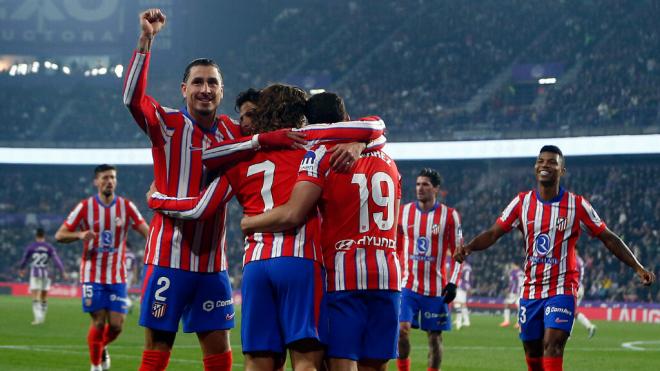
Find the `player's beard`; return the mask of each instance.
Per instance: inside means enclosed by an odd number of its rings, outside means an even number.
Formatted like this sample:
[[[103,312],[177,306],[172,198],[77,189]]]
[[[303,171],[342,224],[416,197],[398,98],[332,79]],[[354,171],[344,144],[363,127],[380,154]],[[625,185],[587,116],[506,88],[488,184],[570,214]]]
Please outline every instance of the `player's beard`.
[[[109,189],[106,189],[102,192],[104,196],[109,198],[110,197],[113,195],[113,190]]]

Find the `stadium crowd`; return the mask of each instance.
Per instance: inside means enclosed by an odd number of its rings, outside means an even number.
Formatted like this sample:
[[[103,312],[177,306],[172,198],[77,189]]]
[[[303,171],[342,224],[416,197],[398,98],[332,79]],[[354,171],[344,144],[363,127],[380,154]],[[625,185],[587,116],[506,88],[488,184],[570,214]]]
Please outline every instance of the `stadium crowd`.
[[[387,121],[391,141],[471,139],[655,133],[660,131],[660,97],[656,88],[659,82],[660,32],[656,26],[660,5],[654,1],[554,2],[540,1],[474,2],[448,1],[439,6],[427,1],[404,3],[396,1],[360,2],[343,0],[331,4],[321,1],[309,6],[293,1],[280,11],[272,14],[270,22],[258,25],[240,46],[222,52],[218,59],[224,66],[226,85],[224,111],[231,112],[233,96],[250,85],[260,87],[273,80],[284,81],[311,88],[326,87],[343,95],[352,114],[358,116],[377,113]],[[7,123],[1,144],[9,146],[146,146],[146,141],[135,131],[125,130],[131,119],[121,104],[119,81],[115,76],[91,77],[55,75],[10,77],[6,72],[0,74],[0,81],[9,88],[0,92],[0,114]],[[551,63],[563,65],[563,74],[555,85],[538,85],[537,81],[517,81],[510,72],[518,64],[546,65]],[[160,77],[150,87],[150,93],[161,100],[178,96],[178,76]],[[74,129],[79,139],[73,141],[66,135]],[[181,102],[164,100],[165,104],[178,108]],[[503,75],[492,91],[486,86]],[[325,17],[313,16],[322,9]],[[273,11],[269,5],[260,11]],[[316,32],[299,32],[310,28]]]
[[[656,272],[660,266],[660,256],[657,252],[660,241],[660,227],[652,221],[660,219],[660,195],[654,180],[660,178],[660,167],[656,158],[636,158],[599,157],[595,158],[567,158],[568,174],[564,182],[565,187],[588,197],[598,212],[612,230],[621,235],[638,257]],[[0,169],[4,175],[0,181],[0,280],[12,281],[17,279],[17,265],[24,247],[32,240],[35,226],[42,225],[51,236],[79,197],[96,192],[91,182],[93,168],[86,166],[11,166],[3,165]],[[399,166],[403,179],[404,201],[414,200],[414,180],[421,167],[436,167],[445,178],[442,187],[446,203],[458,209],[463,219],[464,235],[467,241],[492,223],[517,192],[527,190],[534,186],[531,160],[491,160],[487,161],[425,162],[400,162]],[[597,241],[584,236],[577,246],[586,263],[586,300],[627,301],[660,301],[660,290],[655,286],[648,288],[638,285],[633,272],[622,264]],[[495,247],[470,258],[473,267],[474,289],[471,295],[485,297],[503,297],[508,281],[505,265],[514,262],[521,263],[524,257],[521,238],[517,232],[506,235]],[[152,214],[146,207],[144,197],[152,178],[151,170],[145,166],[123,166],[118,169],[118,193],[133,200],[148,221]],[[241,276],[242,236],[237,224],[242,213],[239,205],[233,200],[229,207],[228,250],[230,273],[235,288],[239,288]],[[68,271],[75,272],[79,265],[80,245],[56,245]],[[144,243],[135,234],[128,235],[139,256]]]

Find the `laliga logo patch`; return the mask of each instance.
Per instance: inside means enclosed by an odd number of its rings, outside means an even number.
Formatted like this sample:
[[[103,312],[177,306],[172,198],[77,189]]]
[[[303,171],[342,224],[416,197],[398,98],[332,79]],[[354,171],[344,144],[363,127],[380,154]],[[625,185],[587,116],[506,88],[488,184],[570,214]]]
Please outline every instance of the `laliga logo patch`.
[[[538,254],[542,256],[544,256],[549,252],[550,248],[550,239],[548,235],[546,234],[541,234],[535,238],[535,249]]]
[[[85,302],[85,307],[86,305],[88,307],[92,305],[92,299],[90,298],[86,298],[84,302]]]
[[[419,253],[425,254],[428,250],[430,246],[430,240],[426,237],[419,237],[416,242],[416,248]]]

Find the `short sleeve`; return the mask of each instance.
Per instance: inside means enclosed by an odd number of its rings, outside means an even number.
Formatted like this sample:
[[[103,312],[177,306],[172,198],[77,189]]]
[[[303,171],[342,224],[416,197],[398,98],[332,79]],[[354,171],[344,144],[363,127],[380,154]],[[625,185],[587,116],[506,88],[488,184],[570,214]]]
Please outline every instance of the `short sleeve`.
[[[577,215],[579,219],[580,225],[581,228],[586,231],[592,236],[597,236],[601,233],[606,229],[606,224],[601,219],[595,210],[589,202],[583,197],[579,197],[579,201],[576,206],[577,208]]]
[[[508,232],[512,229],[518,226],[519,222],[520,212],[520,196],[516,196],[503,211],[500,217],[496,220],[496,224],[500,226],[506,231]]]

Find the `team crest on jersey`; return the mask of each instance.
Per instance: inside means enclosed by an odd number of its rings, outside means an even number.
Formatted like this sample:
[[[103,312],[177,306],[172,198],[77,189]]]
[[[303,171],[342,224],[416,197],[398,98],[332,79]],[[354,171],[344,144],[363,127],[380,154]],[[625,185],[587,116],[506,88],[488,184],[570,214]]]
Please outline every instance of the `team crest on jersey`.
[[[416,243],[416,248],[418,253],[425,254],[429,249],[431,244],[430,240],[426,237],[418,237]]]
[[[440,225],[438,224],[433,224],[432,227],[432,234],[434,235],[438,235],[440,231]]]
[[[534,245],[535,250],[540,256],[544,256],[549,252],[550,248],[550,239],[548,235],[546,234],[541,234],[536,237]]]
[[[116,217],[115,220],[115,224],[117,227],[121,227],[123,223],[122,219],[120,217]]]
[[[165,315],[166,307],[167,309],[167,304],[159,302],[154,302],[152,305],[151,312],[153,317],[157,318],[161,318]]]
[[[558,231],[565,231],[567,227],[568,222],[566,217],[559,217],[557,220],[556,227]]]

